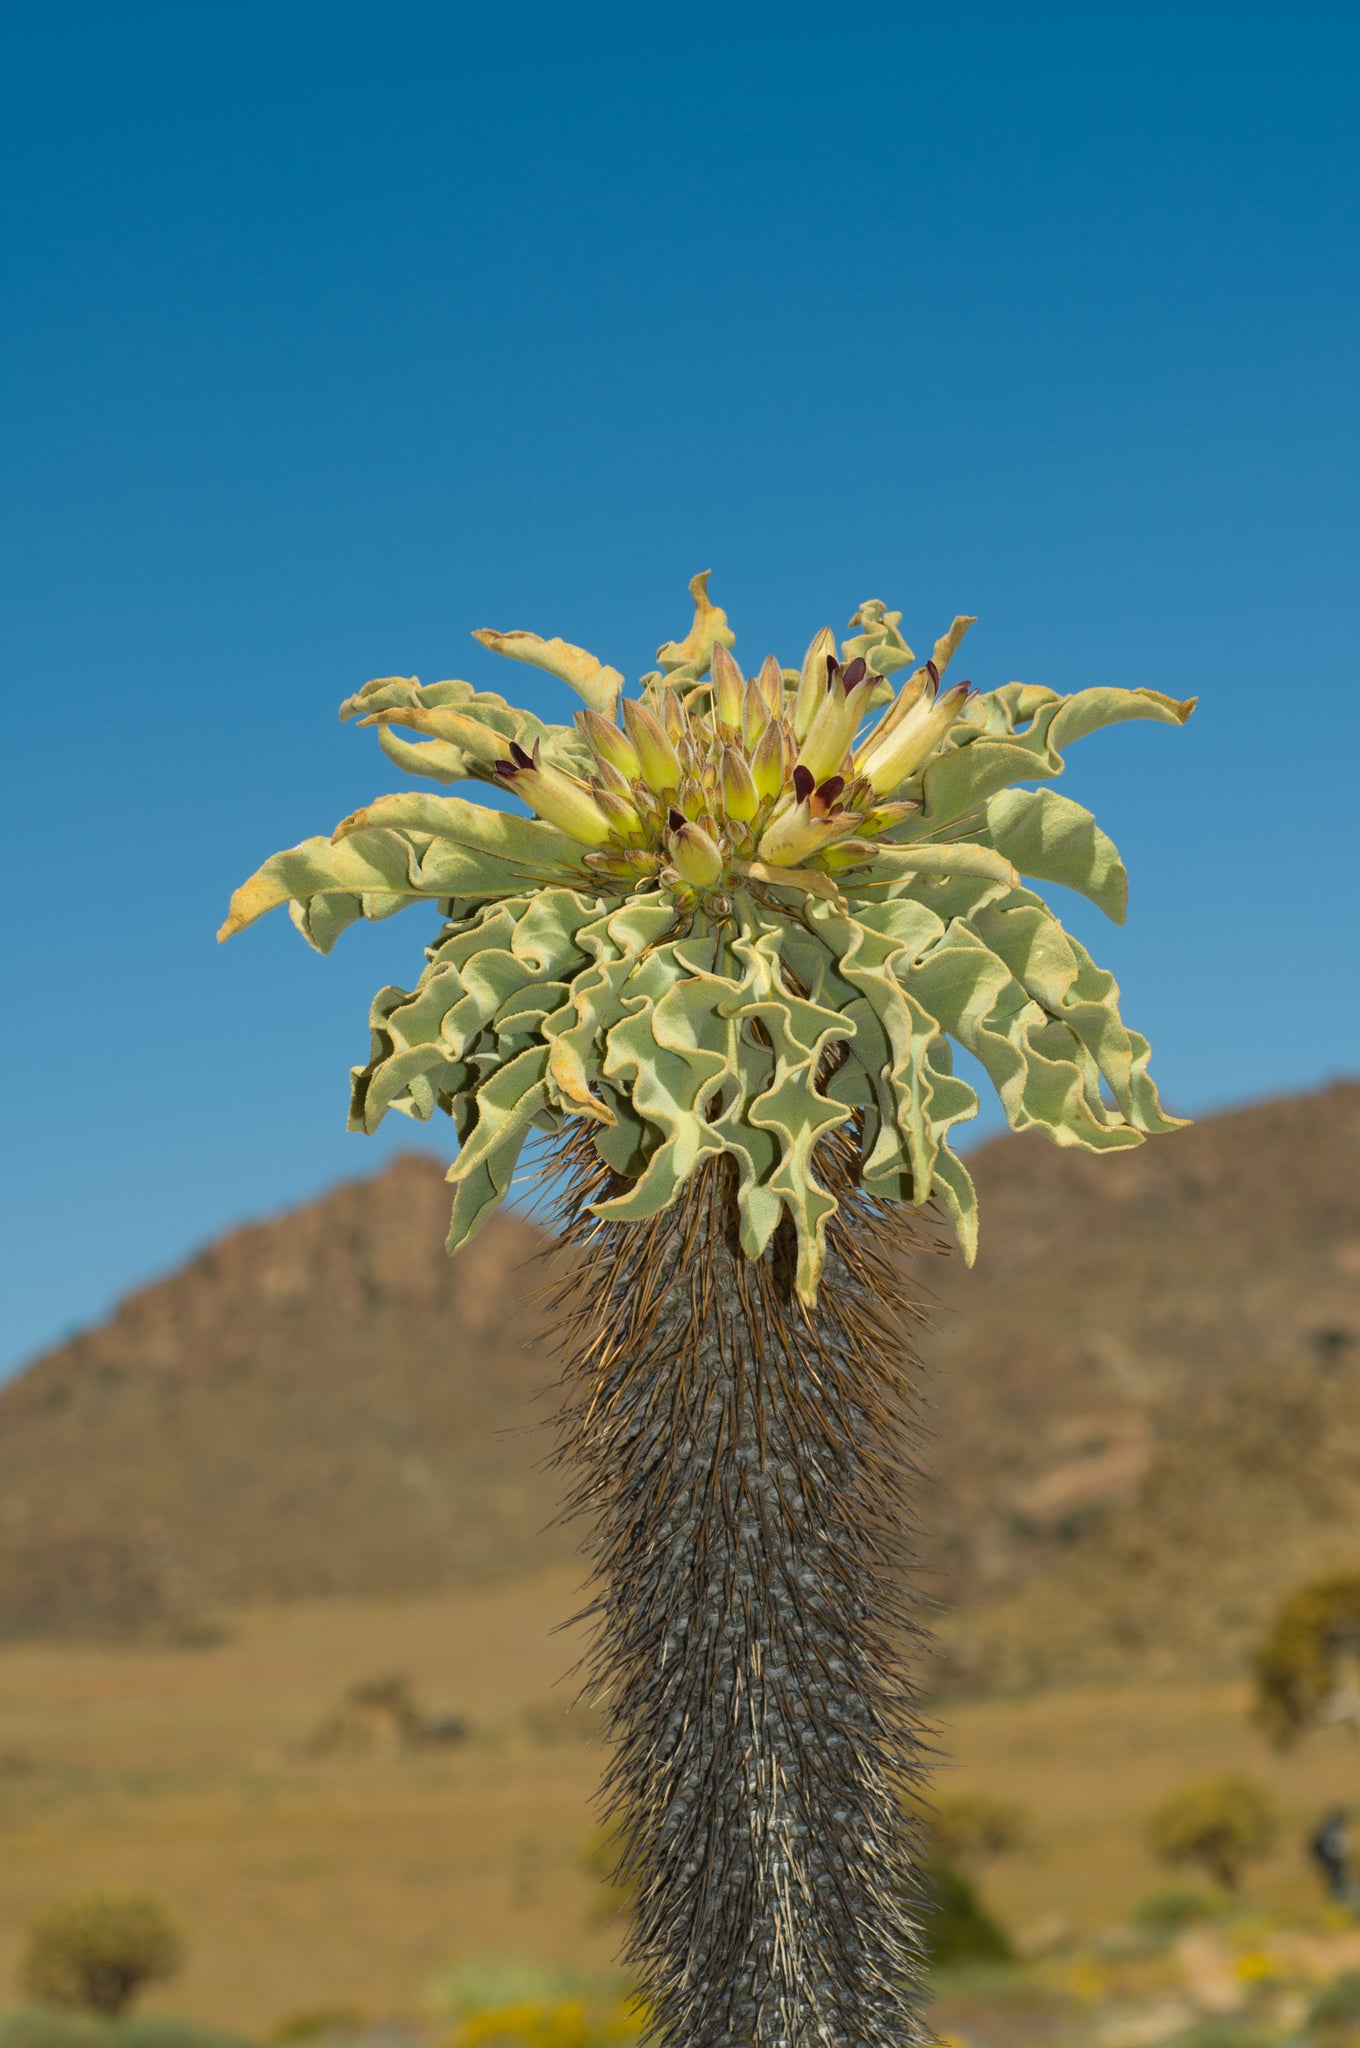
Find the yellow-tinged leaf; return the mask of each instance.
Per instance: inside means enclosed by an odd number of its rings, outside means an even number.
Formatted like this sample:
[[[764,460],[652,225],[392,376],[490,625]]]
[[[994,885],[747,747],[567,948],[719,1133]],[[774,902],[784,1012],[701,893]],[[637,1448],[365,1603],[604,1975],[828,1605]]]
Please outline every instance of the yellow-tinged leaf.
[[[709,600],[707,589],[710,570],[694,576],[688,588],[696,606],[694,622],[684,641],[664,643],[657,651],[657,660],[662,670],[668,673],[681,669],[692,672],[696,678],[709,666],[714,645],[719,643],[728,648],[735,644],[736,634],[729,626],[726,613]]]
[[[509,658],[539,667],[572,687],[593,710],[606,717],[612,717],[623,683],[623,675],[586,650],[558,638],[546,640],[528,631],[499,632],[492,629],[477,629],[472,636],[485,646]]]

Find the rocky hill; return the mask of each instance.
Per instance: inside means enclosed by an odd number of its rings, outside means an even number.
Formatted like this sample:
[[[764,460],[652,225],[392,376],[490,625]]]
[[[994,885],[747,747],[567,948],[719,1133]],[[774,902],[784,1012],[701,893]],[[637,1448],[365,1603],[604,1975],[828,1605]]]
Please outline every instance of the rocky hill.
[[[985,1689],[1147,1669],[1222,1668],[1240,1657],[1277,1596],[1314,1572],[1360,1564],[1360,1082],[1232,1112],[1132,1153],[1097,1159],[1006,1136],[974,1154],[985,1233],[975,1272],[945,1261],[927,1275],[941,1302],[930,1349],[934,1484],[925,1503],[948,1683]],[[543,1244],[533,1225],[504,1213],[453,1263],[442,1252],[448,1196],[437,1167],[415,1155],[286,1216],[238,1230],[0,1389],[0,1633],[196,1633],[218,1606],[337,1592],[397,1593],[457,1579],[514,1579],[570,1550],[570,1534],[546,1527],[557,1505],[536,1396],[552,1377],[533,1257]]]

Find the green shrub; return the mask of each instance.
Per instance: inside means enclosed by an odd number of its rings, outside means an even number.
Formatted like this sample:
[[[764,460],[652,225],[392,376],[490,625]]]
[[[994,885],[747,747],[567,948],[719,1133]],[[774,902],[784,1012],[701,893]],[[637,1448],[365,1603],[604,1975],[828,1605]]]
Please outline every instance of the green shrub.
[[[1321,1721],[1335,1704],[1346,1664],[1360,1652],[1360,1575],[1351,1574],[1313,1583],[1298,1591],[1282,1605],[1255,1658],[1256,1694],[1254,1717],[1277,1746],[1284,1748]]]
[[[641,2017],[628,2005],[618,2001],[608,2011],[590,2011],[580,1999],[525,2000],[514,2005],[486,2011],[464,2020],[456,2030],[449,2048],[635,2048],[641,2036]]]
[[[1230,1893],[1238,1891],[1245,1865],[1269,1853],[1279,1834],[1278,1813],[1265,1793],[1251,1780],[1230,1775],[1191,1783],[1168,1795],[1150,1815],[1146,1827],[1153,1852],[1164,1864],[1196,1866]]]
[[[1206,1893],[1195,1889],[1173,1887],[1154,1891],[1138,1902],[1133,1915],[1135,1925],[1155,1933],[1174,1934],[1187,1927],[1215,1916],[1219,1910],[1216,1901]]]
[[[944,1861],[937,1861],[931,1872],[930,1883],[934,1909],[926,1928],[926,1941],[933,1967],[950,1967],[965,1963],[1013,1961],[1013,1949],[1001,1926],[982,1906],[971,1883],[961,1872]]]
[[[343,2006],[323,2006],[301,2010],[288,2015],[273,2028],[270,2038],[282,2048],[291,2048],[291,2044],[311,2043],[346,2038],[362,2033],[367,2023],[365,2015],[358,2008]]]
[[[1168,2042],[1165,2048],[1281,2048],[1279,2031],[1256,2019],[1204,2018]]]
[[[10,2013],[0,2020],[0,2048],[108,2048],[109,2024],[87,2016],[39,2007]]]
[[[0,2048],[250,2048],[240,2038],[188,2021],[167,2017],[108,2020],[73,2012],[40,2007],[17,2011],[0,2018]]]
[[[94,1890],[71,1895],[51,1905],[33,1920],[21,1969],[22,1988],[39,2001],[108,2018],[119,2018],[146,1986],[173,1976],[182,1963],[184,1947],[180,1933],[156,1897],[135,1892]]]
[[[1308,2014],[1306,2029],[1309,2038],[1321,2048],[1355,2048],[1360,2042],[1360,1971],[1351,1971],[1342,1975],[1324,1989],[1315,2000]]]

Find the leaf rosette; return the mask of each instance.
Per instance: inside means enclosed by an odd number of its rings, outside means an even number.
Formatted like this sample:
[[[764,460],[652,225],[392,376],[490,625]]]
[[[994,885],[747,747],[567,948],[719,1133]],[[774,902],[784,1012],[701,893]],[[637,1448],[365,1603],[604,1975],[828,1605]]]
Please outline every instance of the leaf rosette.
[[[578,647],[525,632],[478,632],[482,644],[567,681],[586,701],[572,726],[552,725],[462,681],[375,680],[342,706],[341,717],[376,727],[383,750],[405,771],[440,782],[481,781],[514,791],[533,816],[414,788],[378,799],[321,836],[274,855],[233,897],[223,939],[284,902],[307,942],[324,953],[349,924],[429,900],[445,919],[414,989],[382,988],[372,1003],[372,1055],[353,1075],[351,1129],[373,1131],[387,1112],[452,1118],[459,1140],[449,1249],[461,1247],[507,1194],[528,1135],[584,1119],[612,1179],[599,1216],[639,1220],[666,1208],[701,1161],[722,1152],[735,1160],[743,1250],[759,1258],[785,1215],[797,1234],[799,1295],[814,1302],[834,1198],[817,1177],[817,1143],[838,1126],[853,1125],[865,1191],[885,1199],[943,1204],[971,1261],[978,1240],[975,1190],[950,1135],[978,1111],[977,1093],[954,1069],[952,1045],[964,1046],[991,1079],[1011,1126],[1094,1151],[1127,1147],[1180,1124],[1160,1108],[1144,1039],[1121,1021],[1117,987],[1026,881],[1070,887],[1122,922],[1128,881],[1115,847],[1086,810],[1048,787],[1073,741],[1125,719],[1183,724],[1194,706],[1150,689],[1089,688],[1068,696],[1016,682],[983,694],[943,678],[972,620],[960,616],[920,666],[882,602],[861,605],[840,648],[823,628],[796,669],[769,658],[748,678],[731,652],[736,638],[701,574],[693,580],[694,624],[626,698],[621,674]]]

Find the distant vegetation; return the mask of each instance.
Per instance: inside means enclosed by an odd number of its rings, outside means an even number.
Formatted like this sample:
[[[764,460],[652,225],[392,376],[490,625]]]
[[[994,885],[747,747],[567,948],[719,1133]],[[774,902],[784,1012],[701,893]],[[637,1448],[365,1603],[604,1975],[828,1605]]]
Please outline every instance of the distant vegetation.
[[[1191,1783],[1169,1794],[1148,1817],[1148,1837],[1155,1856],[1168,1866],[1189,1865],[1201,1871],[1228,1892],[1237,1892],[1248,1864],[1269,1854],[1279,1835],[1279,1816],[1267,1795],[1250,1778],[1225,1776]]]
[[[972,1160],[987,1221],[987,1254],[970,1276],[943,1266],[933,1276],[946,1306],[934,1404],[938,1467],[931,1514],[944,1615],[932,1681],[940,1692],[992,1693],[1098,1679],[1243,1669],[1284,1596],[1360,1563],[1349,1432],[1360,1395],[1360,1175],[1360,1084],[1208,1117],[1170,1146],[1090,1163],[1011,1136],[980,1147]],[[192,1641],[202,1635],[205,1587],[222,1606],[517,1581],[570,1558],[575,1532],[547,1526],[560,1502],[532,1398],[555,1374],[524,1263],[542,1240],[528,1220],[498,1216],[467,1255],[445,1257],[448,1191],[436,1162],[414,1155],[267,1223],[238,1230],[0,1388],[0,1639]],[[1285,1714],[1308,1698],[1288,1683]]]
[[[49,1906],[34,1919],[21,1969],[21,1985],[34,1999],[107,2018],[120,2018],[145,1988],[174,1976],[184,1960],[184,1943],[178,1928],[155,1896],[132,1891],[94,1890],[73,1894]]]
[[[1307,1585],[1284,1602],[1255,1658],[1256,1718],[1276,1746],[1287,1747],[1312,1728],[1328,1722],[1349,1722],[1360,1734],[1360,1575],[1350,1574]]]
[[[1014,1961],[1013,1946],[998,1920],[983,1905],[972,1882],[959,1870],[941,1859],[928,1874],[934,1906],[926,1926],[925,1940],[932,1966],[937,1969],[977,1963],[1001,1963]]]
[[[1026,1807],[984,1792],[950,1794],[931,1800],[924,1814],[939,1855],[946,1861],[976,1875],[1001,1856],[1027,1847],[1032,1839],[1032,1824]]]

